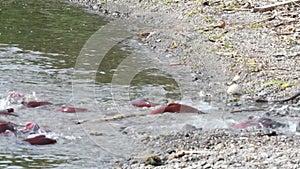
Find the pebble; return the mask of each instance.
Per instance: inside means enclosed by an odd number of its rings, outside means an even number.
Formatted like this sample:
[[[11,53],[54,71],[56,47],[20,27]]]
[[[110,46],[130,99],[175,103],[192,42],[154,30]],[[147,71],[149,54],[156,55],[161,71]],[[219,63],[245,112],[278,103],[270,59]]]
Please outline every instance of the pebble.
[[[234,78],[232,80],[232,82],[238,82],[236,81],[240,80],[240,76],[238,75],[234,76]]]

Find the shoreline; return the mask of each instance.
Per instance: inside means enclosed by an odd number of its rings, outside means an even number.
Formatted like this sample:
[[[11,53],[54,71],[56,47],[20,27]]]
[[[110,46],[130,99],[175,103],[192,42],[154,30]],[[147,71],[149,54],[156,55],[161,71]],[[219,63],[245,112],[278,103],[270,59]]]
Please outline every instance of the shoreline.
[[[259,97],[271,99],[278,99],[290,96],[300,91],[299,68],[296,67],[300,62],[298,55],[300,55],[300,48],[297,44],[300,40],[294,40],[295,45],[282,41],[281,37],[276,37],[278,33],[268,27],[275,19],[270,18],[273,13],[258,13],[251,12],[251,8],[243,8],[243,4],[232,4],[232,10],[215,6],[205,5],[199,2],[190,2],[168,1],[170,3],[154,2],[109,1],[106,3],[100,2],[96,3],[92,3],[88,1],[81,3],[76,0],[69,0],[68,2],[76,5],[83,6],[89,11],[109,18],[118,20],[139,22],[147,26],[140,33],[151,33],[151,36],[141,38],[145,45],[167,59],[170,58],[179,63],[172,66],[186,66],[191,70],[191,74],[196,82],[200,85],[199,91],[205,91],[206,94],[213,96],[212,99],[217,98],[218,101],[228,97],[226,90],[233,83],[237,83],[241,89],[242,94],[252,98]],[[299,32],[294,32],[293,36],[297,36]],[[292,36],[285,36],[293,40]],[[270,19],[270,23],[266,23]],[[224,23],[224,27],[220,26]]]
[[[179,65],[169,65],[190,69],[194,81],[202,94],[211,97],[212,102],[222,102],[225,104],[235,97],[227,93],[230,86],[236,84],[240,87],[232,92],[242,92],[241,103],[247,106],[247,102],[252,102],[257,97],[268,99],[282,99],[293,95],[300,91],[300,52],[299,38],[300,26],[299,21],[284,22],[292,18],[292,13],[300,10],[295,6],[290,12],[285,6],[276,10],[271,10],[264,13],[252,12],[253,6],[264,6],[271,2],[252,1],[253,4],[229,2],[224,5],[217,1],[207,1],[208,4],[197,2],[184,2],[172,0],[168,3],[144,1],[139,2],[126,0],[121,2],[111,1],[104,3],[93,3],[81,4],[74,0],[68,3],[86,6],[95,13],[111,18],[140,22],[147,26],[139,32],[144,33],[154,32],[149,36],[140,38],[149,48],[160,54],[163,59],[174,63],[178,61]],[[158,169],[167,168],[269,168],[273,167],[292,168],[297,168],[300,162],[299,136],[265,133],[260,130],[245,130],[241,132],[229,129],[216,129],[209,131],[192,128],[168,135],[150,136],[141,141],[146,145],[160,150],[145,158],[133,158],[113,163],[114,168],[154,168]],[[288,102],[287,106],[299,108],[300,98],[296,98]],[[291,113],[283,117],[294,117]],[[276,110],[270,117],[276,117]],[[299,15],[293,17],[298,19]],[[280,108],[285,106],[280,104]]]

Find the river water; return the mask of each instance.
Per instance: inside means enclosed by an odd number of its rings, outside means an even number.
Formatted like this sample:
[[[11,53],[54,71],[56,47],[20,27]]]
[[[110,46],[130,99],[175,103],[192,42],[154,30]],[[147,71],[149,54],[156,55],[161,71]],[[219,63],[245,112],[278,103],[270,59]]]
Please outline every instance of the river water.
[[[43,128],[50,129],[58,142],[52,145],[36,146],[25,144],[18,138],[0,137],[0,168],[106,168],[114,161],[135,156],[139,157],[151,152],[137,141],[144,136],[162,134],[166,134],[172,131],[180,130],[187,124],[205,128],[225,128],[231,125],[223,110],[197,99],[198,89],[193,85],[189,71],[175,67],[171,67],[162,63],[157,60],[157,54],[144,47],[139,41],[137,34],[141,25],[134,25],[118,21],[110,21],[97,15],[88,14],[77,8],[54,0],[20,0],[16,1],[1,1],[0,10],[0,77],[1,109],[14,107],[19,117],[1,117],[2,120],[8,120],[18,124],[24,124],[28,121],[33,121],[37,123]],[[132,107],[130,101],[141,96],[156,102],[175,101],[191,105],[209,113],[209,115],[193,114],[176,114],[148,115],[149,109]],[[19,105],[7,104],[6,97],[10,91],[15,91],[42,101],[50,101],[54,105],[35,108],[23,108]],[[72,114],[56,112],[54,110],[62,105],[88,108],[87,112],[80,112]],[[119,116],[127,116],[133,114],[137,116],[119,120],[103,121],[103,118]],[[77,125],[78,120],[84,124]]]

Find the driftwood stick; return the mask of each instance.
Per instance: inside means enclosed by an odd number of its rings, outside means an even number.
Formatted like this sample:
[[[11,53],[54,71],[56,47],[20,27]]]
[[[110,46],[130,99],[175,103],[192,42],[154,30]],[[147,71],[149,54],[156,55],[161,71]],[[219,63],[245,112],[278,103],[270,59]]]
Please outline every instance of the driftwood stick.
[[[135,114],[125,115],[119,114],[121,115],[118,115],[107,117],[97,119],[91,120],[84,120],[76,121],[76,124],[81,124],[87,122],[97,122],[112,121],[121,120],[126,118],[135,117],[145,116],[148,114]]]
[[[295,3],[299,3],[300,1],[300,0],[287,0],[287,1],[275,3],[275,4],[268,5],[260,7],[257,7],[253,9],[253,12],[263,12],[270,11],[276,8],[277,7],[286,5],[290,5]]]
[[[184,63],[182,62],[176,62],[168,64],[171,66],[184,65]]]
[[[289,101],[295,99],[299,96],[300,96],[300,92],[297,93],[290,97],[284,99],[274,100],[269,100],[261,99],[257,99],[256,102],[262,102],[260,103],[270,102],[277,103],[275,102],[280,103],[281,103]]]

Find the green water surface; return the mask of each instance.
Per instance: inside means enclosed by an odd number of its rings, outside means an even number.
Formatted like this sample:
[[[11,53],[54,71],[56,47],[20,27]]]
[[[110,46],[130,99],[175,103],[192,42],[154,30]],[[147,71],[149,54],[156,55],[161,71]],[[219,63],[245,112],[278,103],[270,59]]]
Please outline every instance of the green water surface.
[[[27,50],[38,51],[48,53],[57,53],[69,56],[67,61],[71,62],[78,54],[85,43],[92,34],[108,22],[106,19],[98,15],[86,13],[86,12],[68,4],[55,0],[0,0],[0,43],[11,44],[16,44],[21,48]]]

